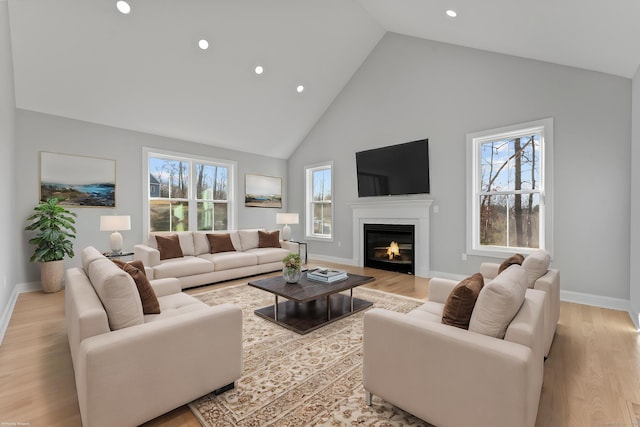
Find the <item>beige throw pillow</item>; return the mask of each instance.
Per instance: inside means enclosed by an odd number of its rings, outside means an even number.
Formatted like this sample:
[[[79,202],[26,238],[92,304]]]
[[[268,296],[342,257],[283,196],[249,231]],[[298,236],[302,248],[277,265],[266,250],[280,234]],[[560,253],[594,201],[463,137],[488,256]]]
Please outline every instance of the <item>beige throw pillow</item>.
[[[527,256],[522,263],[522,267],[526,270],[528,278],[528,287],[533,288],[536,280],[546,274],[550,264],[550,254],[544,250],[540,249]]]
[[[527,273],[521,266],[512,265],[483,287],[478,296],[469,324],[469,331],[475,332],[492,337],[503,339],[508,326],[522,306],[527,288]]]

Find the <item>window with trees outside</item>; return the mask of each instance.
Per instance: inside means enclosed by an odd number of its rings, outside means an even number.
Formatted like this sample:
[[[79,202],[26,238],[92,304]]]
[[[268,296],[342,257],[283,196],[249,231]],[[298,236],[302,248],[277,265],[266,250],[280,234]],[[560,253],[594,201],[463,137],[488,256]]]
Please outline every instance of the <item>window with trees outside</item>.
[[[504,256],[505,252],[510,253],[518,252],[529,253],[538,248],[550,249],[552,224],[551,211],[551,161],[553,126],[552,118],[467,135],[469,171],[469,200],[467,236],[467,252],[490,256]]]
[[[331,239],[333,234],[333,211],[332,196],[333,190],[332,181],[332,163],[325,163],[323,164],[306,167],[306,204],[307,208],[306,215],[306,235],[308,238]]]
[[[198,159],[168,154],[148,152],[147,157],[148,196],[147,200],[148,224],[148,231],[181,231],[196,230],[201,231],[226,230],[233,227],[233,204],[231,200],[235,163],[227,161]]]

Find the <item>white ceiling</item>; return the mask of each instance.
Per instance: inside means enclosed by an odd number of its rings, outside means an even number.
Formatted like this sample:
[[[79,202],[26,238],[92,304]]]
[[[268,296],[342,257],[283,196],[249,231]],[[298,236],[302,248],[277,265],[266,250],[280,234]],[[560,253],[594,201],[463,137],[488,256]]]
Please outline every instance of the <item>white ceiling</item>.
[[[115,0],[9,0],[9,8],[17,107],[102,124],[286,159],[296,148],[387,31],[588,69],[632,78],[640,63],[640,1],[561,0],[296,0],[131,0],[132,12],[126,16],[115,11]],[[211,43],[207,51],[200,50],[196,43],[203,37]],[[443,14],[448,7],[458,11],[458,18],[452,19]],[[253,71],[257,64],[265,66],[265,74],[257,76]],[[300,95],[295,91],[298,83],[306,87]]]

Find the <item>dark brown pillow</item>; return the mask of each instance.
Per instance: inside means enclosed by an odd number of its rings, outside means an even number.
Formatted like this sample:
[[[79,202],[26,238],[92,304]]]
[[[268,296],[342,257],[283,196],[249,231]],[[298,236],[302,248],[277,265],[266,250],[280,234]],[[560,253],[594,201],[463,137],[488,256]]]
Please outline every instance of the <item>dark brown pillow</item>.
[[[160,252],[160,260],[183,257],[183,253],[180,245],[179,238],[177,234],[173,234],[168,236],[163,236],[157,235],[155,236],[159,252]]]
[[[258,248],[268,248],[272,247],[279,248],[281,247],[279,237],[279,230],[274,230],[276,231],[269,232],[258,230],[259,237],[259,241]]]
[[[231,240],[230,234],[226,233],[218,233],[214,234],[206,234],[210,247],[210,253],[215,253],[224,252],[235,251],[235,248]]]
[[[520,265],[521,265],[524,260],[524,256],[520,254],[516,254],[504,260],[499,267],[498,272],[498,274],[505,270],[506,269],[510,266],[515,264]]]
[[[452,291],[447,299],[443,310],[442,323],[448,325],[464,329],[468,329],[472,312],[481,289],[484,285],[484,281],[483,277],[480,273],[476,273],[460,282]]]
[[[147,278],[142,262],[138,260],[126,263],[120,260],[114,259],[113,262],[132,277],[136,285],[142,304],[144,314],[160,314],[160,308],[158,300],[154,290]]]

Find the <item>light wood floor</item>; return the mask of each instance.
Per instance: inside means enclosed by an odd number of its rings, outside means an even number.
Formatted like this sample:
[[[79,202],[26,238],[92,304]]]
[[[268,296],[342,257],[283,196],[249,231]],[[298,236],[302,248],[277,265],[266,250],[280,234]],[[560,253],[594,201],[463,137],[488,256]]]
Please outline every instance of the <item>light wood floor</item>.
[[[579,427],[593,426],[640,427],[640,338],[626,312],[610,310],[563,302],[556,336],[549,357],[545,363],[544,381],[536,426]],[[71,361],[64,320],[64,291],[53,294],[34,292],[20,295],[0,350],[0,425],[27,425],[31,427],[81,426]],[[340,266],[351,272],[376,276],[376,280],[366,287],[424,299],[428,292],[428,280],[400,274],[360,268]],[[144,426],[200,426],[187,407],[183,406],[148,423]],[[196,293],[247,282],[246,278],[214,285],[192,289],[187,293]]]

